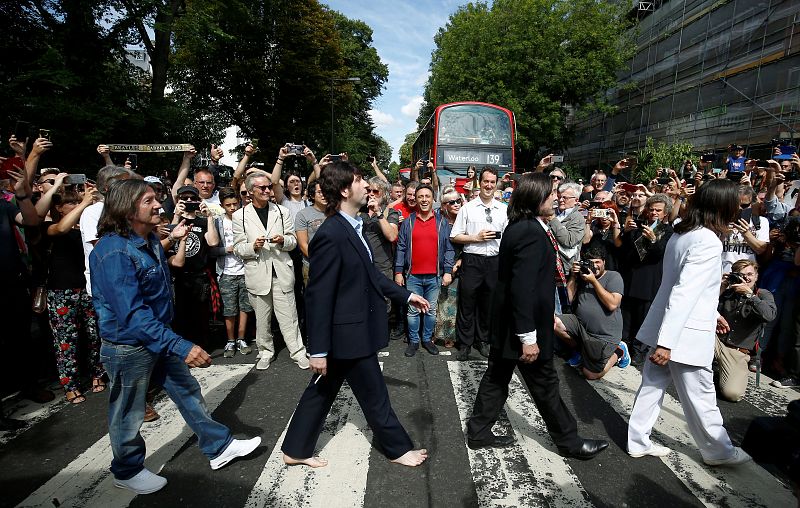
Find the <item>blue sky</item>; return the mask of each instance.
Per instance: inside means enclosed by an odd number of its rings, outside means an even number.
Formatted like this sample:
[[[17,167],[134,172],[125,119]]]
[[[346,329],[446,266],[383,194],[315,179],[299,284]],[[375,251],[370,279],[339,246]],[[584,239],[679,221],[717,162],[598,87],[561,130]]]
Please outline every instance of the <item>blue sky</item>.
[[[431,52],[434,48],[433,36],[447,23],[450,15],[461,5],[465,4],[467,0],[422,0],[412,1],[390,0],[322,0],[325,4],[352,19],[362,20],[373,29],[373,43],[382,61],[389,66],[389,77],[382,95],[375,103],[370,113],[377,128],[377,133],[386,139],[393,149],[394,160],[399,160],[398,151],[406,134],[415,130],[425,82],[428,76]]]

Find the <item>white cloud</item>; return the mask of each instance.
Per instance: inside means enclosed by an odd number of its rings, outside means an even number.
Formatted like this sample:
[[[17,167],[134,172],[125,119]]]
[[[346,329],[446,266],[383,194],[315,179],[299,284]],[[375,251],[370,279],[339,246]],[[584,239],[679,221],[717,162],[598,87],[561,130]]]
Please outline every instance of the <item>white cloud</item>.
[[[368,112],[377,127],[386,127],[390,126],[395,125],[397,121],[394,116],[389,113],[386,113],[376,109],[372,109],[368,111]]]
[[[401,112],[408,117],[416,119],[419,113],[420,108],[423,102],[423,97],[418,95],[418,96],[413,97],[406,104],[401,107]]]

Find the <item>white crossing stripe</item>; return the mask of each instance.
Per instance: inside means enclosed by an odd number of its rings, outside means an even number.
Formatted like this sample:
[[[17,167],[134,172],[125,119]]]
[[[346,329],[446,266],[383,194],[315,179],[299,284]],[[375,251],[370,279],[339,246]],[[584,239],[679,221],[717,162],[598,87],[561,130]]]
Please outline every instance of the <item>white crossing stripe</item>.
[[[796,501],[790,490],[764,469],[753,462],[731,467],[713,467],[705,465],[698,449],[688,430],[680,402],[667,393],[664,397],[662,410],[653,431],[654,441],[674,451],[661,459],[695,496],[700,502],[710,507],[722,506],[731,507],[760,507],[770,508],[792,506],[796,505]],[[628,421],[641,380],[641,374],[634,368],[619,369],[614,367],[603,379],[589,383],[618,414]],[[633,460],[652,460],[647,457]]]
[[[318,468],[299,466],[288,467],[284,463],[281,449],[288,427],[287,423],[246,503],[246,508],[278,507],[282,508],[299,507],[350,508],[363,506],[366,491],[372,433],[350,387],[345,382],[340,390],[323,427],[317,446],[320,456],[329,460],[329,466]]]
[[[82,507],[123,508],[128,506],[135,496],[133,492],[115,488],[109,468],[113,456],[108,433],[17,506],[52,506],[56,498],[62,507]],[[157,473],[188,440],[193,434],[173,402],[167,397],[155,407],[161,418],[142,427],[141,434],[146,441],[148,456],[145,461],[145,467]],[[216,365],[202,369],[193,369],[192,373],[200,384],[209,412],[218,407],[228,394],[253,367],[248,364]]]
[[[769,416],[786,416],[789,402],[800,399],[800,392],[794,389],[786,389],[776,388],[770,385],[772,379],[762,374],[759,387],[755,387],[755,374],[751,373],[748,377],[748,385],[743,400],[751,404]]]
[[[592,506],[588,499],[588,495],[566,460],[558,454],[534,403],[529,394],[515,373],[510,384],[505,417],[501,414],[493,430],[496,434],[515,435],[518,443],[503,449],[486,448],[475,450],[467,449],[473,478],[480,507],[520,507],[535,506],[568,507]],[[480,381],[487,365],[485,361],[447,362],[463,431],[466,437],[466,422],[470,415]]]

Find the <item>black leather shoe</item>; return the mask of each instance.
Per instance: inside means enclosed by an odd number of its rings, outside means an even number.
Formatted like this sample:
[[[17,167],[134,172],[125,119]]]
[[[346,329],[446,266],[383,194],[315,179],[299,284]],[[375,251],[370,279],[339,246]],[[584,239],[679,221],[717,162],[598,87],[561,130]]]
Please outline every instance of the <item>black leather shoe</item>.
[[[412,343],[410,342],[406,348],[404,355],[407,357],[414,357],[419,347],[419,343]]]
[[[468,438],[467,442],[469,449],[476,449],[488,447],[497,448],[507,447],[515,443],[516,441],[515,437],[510,435],[496,435],[492,434],[491,438],[478,440]]]
[[[470,351],[471,351],[471,346],[467,346],[462,349],[459,349],[456,355],[456,360],[460,361],[464,361],[468,360]]]
[[[584,439],[581,445],[574,451],[561,453],[562,456],[570,458],[576,458],[582,460],[588,460],[593,458],[604,450],[609,446],[608,442],[604,440]]]
[[[0,417],[0,431],[11,431],[18,430],[25,427],[26,423],[22,421],[10,418],[4,417]]]
[[[437,355],[439,354],[439,350],[438,349],[432,341],[422,341],[422,346],[429,354],[433,355]]]
[[[478,352],[484,357],[488,359],[489,358],[490,350],[491,349],[489,344],[485,342],[479,342],[477,345]]]

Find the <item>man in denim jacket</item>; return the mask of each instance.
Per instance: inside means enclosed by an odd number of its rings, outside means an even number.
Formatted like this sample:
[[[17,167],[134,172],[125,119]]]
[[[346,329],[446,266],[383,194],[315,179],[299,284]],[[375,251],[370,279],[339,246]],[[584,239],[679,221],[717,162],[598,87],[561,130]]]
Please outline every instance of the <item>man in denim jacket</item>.
[[[199,384],[189,372],[189,367],[208,367],[212,360],[203,349],[173,332],[169,326],[174,314],[169,274],[165,253],[153,230],[159,223],[160,205],[151,187],[143,180],[133,179],[113,183],[107,194],[98,229],[99,240],[90,256],[92,293],[102,339],[101,360],[110,378],[109,433],[114,458],[111,465],[115,486],[131,490],[138,494],[148,494],[161,489],[168,481],[144,468],[145,444],[139,432],[144,416],[146,391],[151,374],[155,383],[162,385],[198,438],[199,447],[209,459],[211,468],[218,469],[234,459],[251,453],[260,443],[259,437],[248,440],[235,440],[227,427],[213,420],[206,409]]]
[[[455,254],[449,238],[451,227],[446,218],[438,211],[433,210],[433,189],[428,185],[420,185],[415,191],[416,209],[401,225],[399,232],[395,262],[395,282],[413,292],[421,295],[430,302],[430,309],[423,315],[423,328],[422,345],[425,350],[434,355],[439,353],[432,340],[436,318],[436,307],[440,286],[448,286],[452,281],[452,271]],[[404,355],[413,358],[420,345],[419,329],[420,325],[420,311],[412,306],[408,306],[408,317],[409,342]]]

